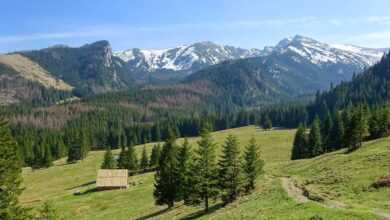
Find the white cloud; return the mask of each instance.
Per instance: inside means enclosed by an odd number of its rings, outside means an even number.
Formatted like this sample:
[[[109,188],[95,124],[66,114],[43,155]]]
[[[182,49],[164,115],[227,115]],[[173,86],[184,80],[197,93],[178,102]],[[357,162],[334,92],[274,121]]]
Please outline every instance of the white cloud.
[[[108,28],[100,27],[96,27],[90,28],[86,28],[78,30],[65,32],[40,33],[35,33],[22,35],[18,35],[0,36],[0,43],[14,43],[30,41],[41,40],[64,39],[74,38],[87,37],[109,36],[112,35],[120,34],[117,29]]]
[[[384,31],[380,32],[375,32],[360,34],[354,35],[347,38],[346,40],[359,45],[363,45],[369,47],[381,47],[390,46],[390,31]]]
[[[70,31],[43,33],[35,33],[19,35],[0,36],[0,43],[14,43],[32,41],[41,40],[64,39],[86,37],[103,37],[124,34],[130,34],[138,32],[166,32],[182,30],[205,29],[210,30],[223,30],[231,28],[257,28],[263,26],[279,26],[304,24],[308,24],[319,21],[316,17],[297,17],[299,18],[276,19],[254,20],[235,21],[227,22],[194,23],[175,24],[159,26],[141,26],[137,27],[121,26],[116,25],[105,27],[88,27]]]

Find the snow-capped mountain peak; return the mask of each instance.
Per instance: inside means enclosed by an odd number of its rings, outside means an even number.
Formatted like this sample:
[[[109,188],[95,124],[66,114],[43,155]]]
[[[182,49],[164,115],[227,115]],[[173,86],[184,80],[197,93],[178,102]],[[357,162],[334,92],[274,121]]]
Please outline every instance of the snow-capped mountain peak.
[[[190,73],[198,70],[203,67],[219,63],[225,60],[237,59],[251,57],[260,55],[261,51],[256,49],[245,49],[229,46],[219,45],[209,41],[205,41],[187,45],[177,46],[177,47],[166,49],[140,49],[136,48],[117,52],[113,54],[129,64],[131,68],[142,68],[145,70],[149,71],[164,70],[162,69],[177,71],[187,71]]]
[[[315,64],[321,65],[324,64],[334,64],[338,63],[349,64],[354,64],[359,66],[362,68],[372,65],[380,60],[384,53],[383,49],[375,49],[360,47],[352,45],[332,44],[323,43],[307,37],[297,35],[292,38],[287,38],[279,42],[276,47],[273,48],[273,52],[283,54],[287,53],[291,56],[296,56],[294,60],[305,59]]]

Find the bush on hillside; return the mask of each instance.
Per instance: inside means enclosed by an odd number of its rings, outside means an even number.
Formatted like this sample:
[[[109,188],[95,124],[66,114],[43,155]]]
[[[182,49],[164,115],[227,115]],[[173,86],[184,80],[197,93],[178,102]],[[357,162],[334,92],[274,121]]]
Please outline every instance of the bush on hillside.
[[[386,187],[390,187],[390,174],[387,174],[383,176],[376,180],[372,185],[373,187],[378,188]]]

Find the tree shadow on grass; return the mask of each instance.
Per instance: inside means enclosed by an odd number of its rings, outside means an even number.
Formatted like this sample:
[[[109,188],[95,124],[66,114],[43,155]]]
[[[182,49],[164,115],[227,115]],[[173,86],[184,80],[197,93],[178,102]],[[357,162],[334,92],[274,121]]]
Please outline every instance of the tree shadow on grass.
[[[67,188],[66,190],[71,190],[82,187],[88,186],[96,183],[96,181],[91,181],[80,185]]]
[[[168,211],[169,210],[170,210],[169,208],[165,208],[165,209],[160,210],[150,214],[137,218],[136,220],[146,220],[151,219]]]
[[[216,204],[208,208],[210,209],[207,212],[203,210],[198,211],[190,214],[179,219],[184,220],[192,220],[197,219],[205,215],[208,215],[215,212],[220,209],[224,207],[222,203],[218,203],[220,204]]]
[[[103,188],[99,188],[93,187],[95,188],[91,188],[86,190],[82,192],[78,191],[78,192],[73,193],[73,195],[78,196],[84,195],[92,193],[107,191],[120,190],[124,190],[124,188],[110,187]]]

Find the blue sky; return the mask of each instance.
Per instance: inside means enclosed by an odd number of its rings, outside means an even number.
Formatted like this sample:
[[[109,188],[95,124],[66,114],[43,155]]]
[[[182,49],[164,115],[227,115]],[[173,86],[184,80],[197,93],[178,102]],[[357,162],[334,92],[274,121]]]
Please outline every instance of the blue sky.
[[[75,46],[103,39],[109,40],[114,50],[118,50],[136,47],[143,48],[164,48],[199,41],[209,40],[214,42],[247,48],[261,48],[269,45],[273,45],[283,38],[297,34],[308,36],[327,42],[338,43],[348,43],[370,47],[390,47],[390,0],[328,0],[324,1],[306,0],[147,0],[30,0],[6,0],[1,3],[0,24],[0,52],[8,52],[17,50],[41,48],[56,44],[64,44]]]

